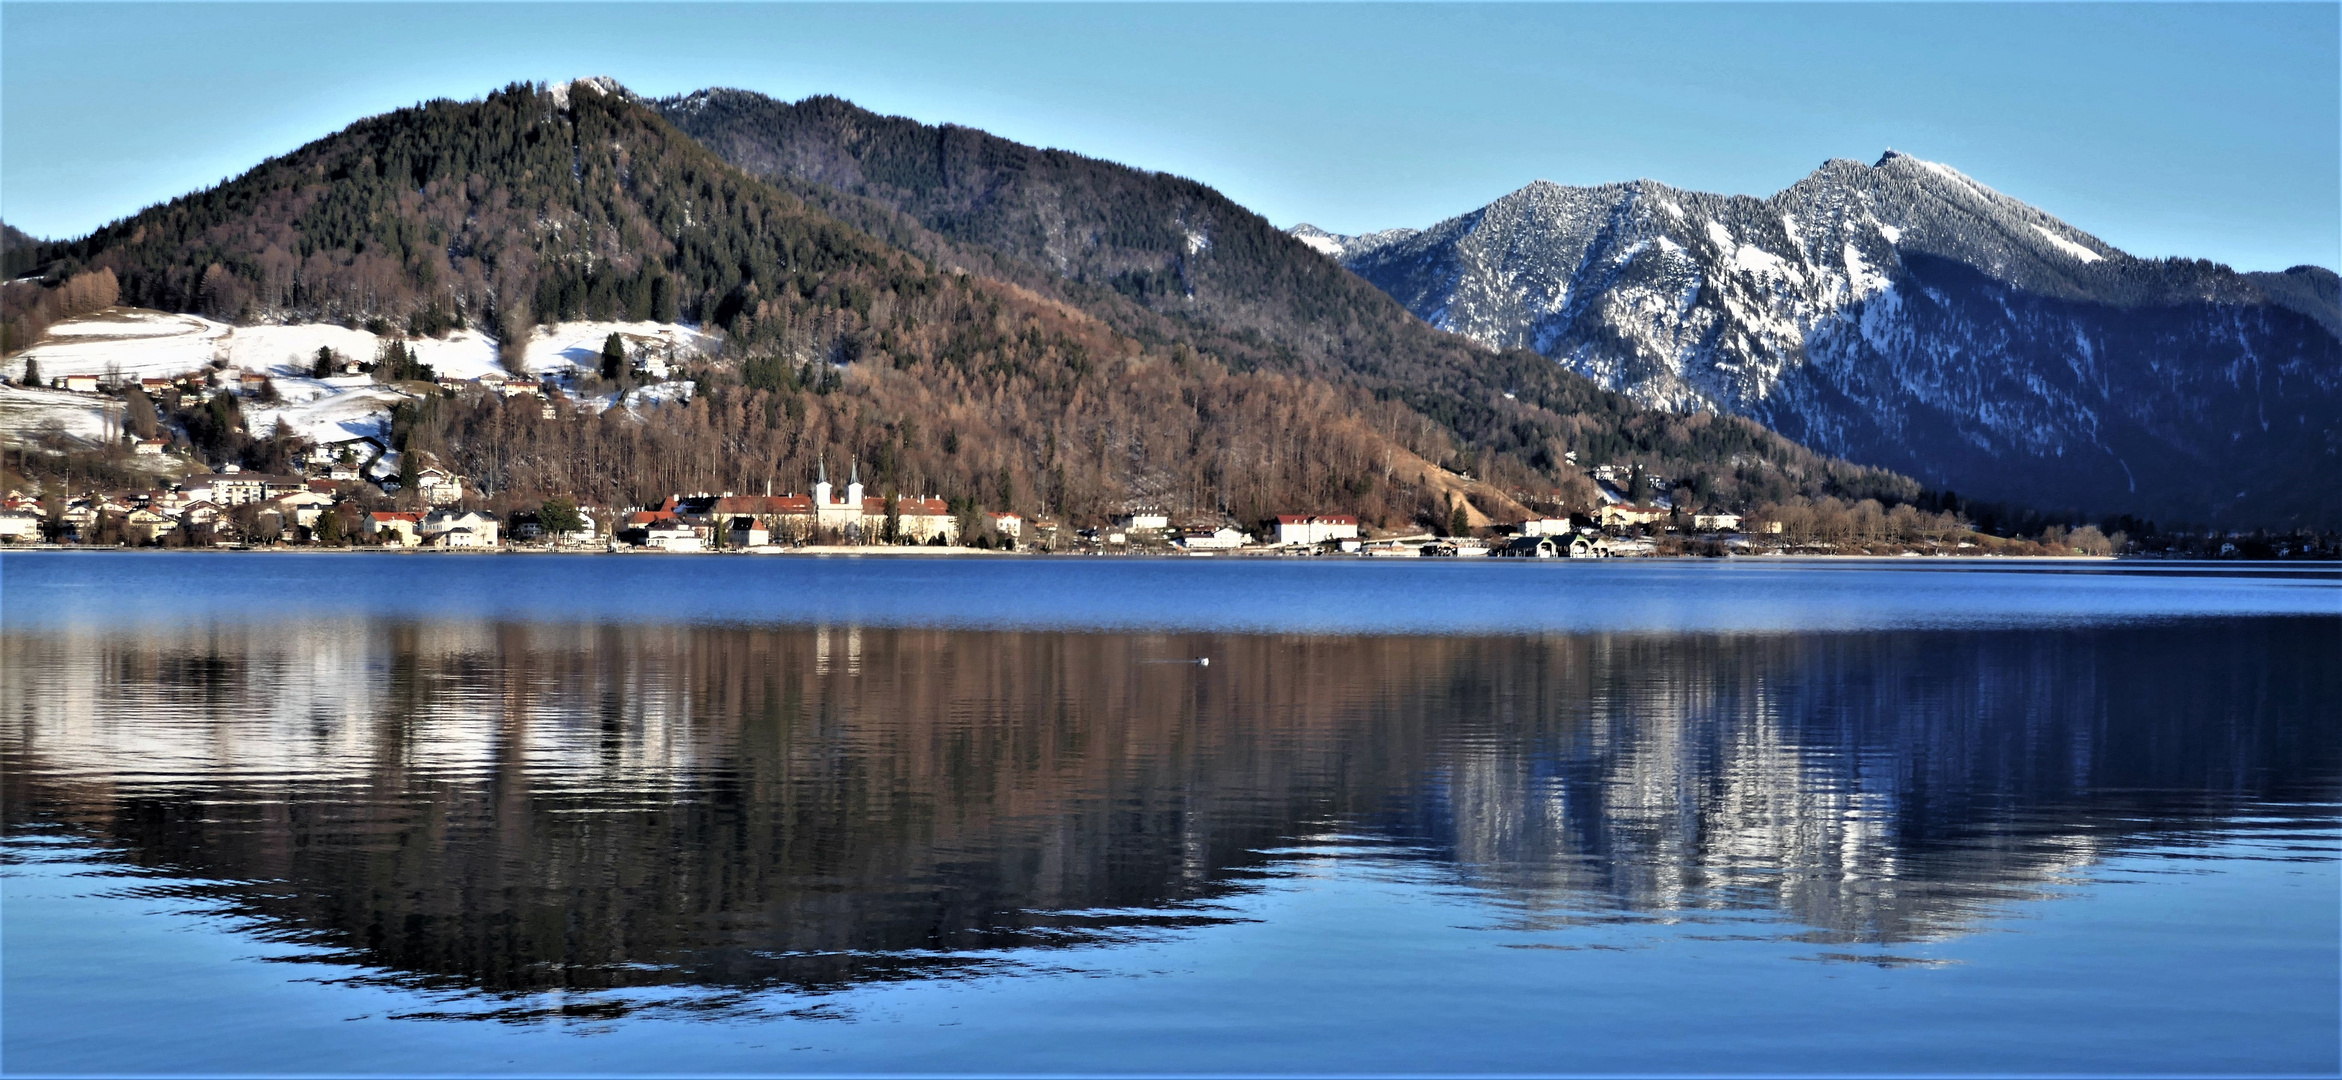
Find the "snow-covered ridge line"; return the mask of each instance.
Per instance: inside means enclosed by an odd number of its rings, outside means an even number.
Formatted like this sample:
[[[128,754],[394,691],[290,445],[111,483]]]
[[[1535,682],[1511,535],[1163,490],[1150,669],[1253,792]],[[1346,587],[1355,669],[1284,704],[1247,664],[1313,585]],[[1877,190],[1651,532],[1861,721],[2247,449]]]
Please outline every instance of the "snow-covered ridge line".
[[[2044,506],[2097,506],[2211,522],[2233,509],[2283,501],[2292,508],[2260,520],[2342,520],[2342,500],[2310,477],[2332,465],[2305,460],[2342,433],[2342,319],[2333,272],[2312,268],[2260,276],[2176,259],[2147,265],[2090,235],[1946,166],[1890,151],[1872,164],[1838,158],[1768,198],[1686,192],[1648,181],[1580,188],[1535,181],[1483,207],[1425,228],[1349,237],[1297,226],[1292,234],[1378,286],[1428,323],[1496,348],[1530,348],[1651,407],[1747,415],[1821,452],[1891,468],[1964,494]]]

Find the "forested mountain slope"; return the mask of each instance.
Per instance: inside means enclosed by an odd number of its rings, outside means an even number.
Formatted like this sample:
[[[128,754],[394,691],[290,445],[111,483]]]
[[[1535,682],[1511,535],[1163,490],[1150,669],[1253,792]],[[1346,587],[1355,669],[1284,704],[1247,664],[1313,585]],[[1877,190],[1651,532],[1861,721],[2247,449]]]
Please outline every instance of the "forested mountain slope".
[[[2342,524],[2342,494],[2330,481],[2342,468],[2342,312],[2333,271],[2301,266],[2280,274],[2241,274],[2201,261],[2139,259],[1944,166],[1891,152],[1874,165],[1837,160],[1769,199],[1686,192],[1648,181],[1581,189],[1536,182],[1484,208],[1428,228],[1341,238],[1302,225],[1294,234],[1380,287],[1430,323],[1497,348],[1531,348],[1649,405],[1751,416],[1817,450],[1892,468],[1970,495],[2230,527]]]
[[[1201,183],[1059,151],[1032,148],[973,129],[878,115],[831,96],[786,103],[744,90],[714,89],[659,101],[662,115],[734,163],[876,229],[932,233],[925,243],[1066,300],[1141,338],[1186,341],[1242,367],[1265,367],[1326,377],[1405,402],[1450,430],[1482,473],[1511,489],[1578,480],[1560,458],[1574,450],[1584,462],[1640,460],[1732,500],[1793,492],[1910,497],[1918,488],[1906,479],[1820,459],[1761,428],[1726,418],[1681,418],[1655,413],[1521,350],[1491,351],[1426,326],[1384,295],[1254,214]]]
[[[881,489],[939,493],[974,504],[1093,517],[1135,500],[1251,518],[1285,510],[1353,510],[1388,528],[1447,519],[1450,498],[1468,496],[1481,516],[1519,513],[1522,499],[1592,496],[1563,453],[1645,465],[1731,501],[1826,493],[1910,500],[1912,481],[1819,458],[1745,420],[1678,417],[1645,409],[1525,352],[1502,358],[1421,325],[1379,292],[1197,186],[1171,180],[1233,224],[1209,226],[1222,251],[1258,243],[1276,259],[1186,260],[1188,278],[1276,299],[1291,324],[1168,317],[1148,306],[1162,280],[1123,292],[1089,289],[860,198],[799,184],[814,204],[728,165],[613,82],[586,79],[550,88],[516,85],[474,102],[437,101],[363,121],[213,188],[160,205],[76,240],[38,246],[40,270],[51,284],[109,273],[122,303],[242,321],[337,321],[429,335],[469,326],[517,343],[531,324],[580,319],[691,321],[722,332],[725,347],[691,404],[587,414],[474,397],[426,399],[399,417],[401,445],[438,454],[495,491],[570,491],[598,501],[652,501],[673,489],[750,490],[801,483],[818,459],[863,461]],[[1511,400],[1488,380],[1517,367]],[[1331,290],[1280,286],[1278,274]],[[1322,331],[1346,343],[1308,345]]]

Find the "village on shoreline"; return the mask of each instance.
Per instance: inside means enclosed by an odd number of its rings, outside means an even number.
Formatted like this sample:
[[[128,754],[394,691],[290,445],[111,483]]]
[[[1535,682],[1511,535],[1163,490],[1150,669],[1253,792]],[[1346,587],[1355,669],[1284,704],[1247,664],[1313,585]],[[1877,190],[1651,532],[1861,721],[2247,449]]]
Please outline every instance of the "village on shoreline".
[[[475,553],[988,556],[1017,554],[1221,557],[1494,558],[1810,557],[2109,558],[2103,543],[2059,551],[1985,536],[1798,542],[1781,519],[1747,522],[1737,513],[1693,513],[1615,498],[1589,515],[1548,516],[1472,529],[1458,516],[1449,530],[1375,535],[1350,514],[1279,514],[1248,530],[1223,514],[1175,515],[1153,506],[1135,506],[1096,526],[1069,529],[1053,518],[958,506],[938,497],[870,496],[854,463],[844,485],[833,484],[823,463],[808,494],[740,495],[731,492],[674,494],[655,507],[599,508],[557,497],[499,515],[481,507],[463,478],[431,464],[412,471],[410,496],[396,500],[400,484],[366,481],[347,451],[304,454],[300,473],[258,474],[231,464],[150,490],[57,498],[10,490],[0,501],[0,550],[350,551]],[[1605,494],[1615,494],[1609,475],[1600,477]],[[365,488],[391,489],[371,499]]]
[[[2136,551],[2086,525],[2030,540],[1977,533],[1955,519],[1872,502],[1769,505],[1758,512],[1686,511],[1651,491],[1665,482],[1635,469],[1600,466],[1587,470],[1603,500],[1594,510],[1475,525],[1459,510],[1443,528],[1376,532],[1346,512],[1285,513],[1248,523],[1223,513],[1184,513],[1136,503],[1102,522],[1078,525],[933,496],[873,495],[852,462],[844,485],[833,483],[823,461],[805,494],[676,493],[654,506],[596,507],[558,496],[515,507],[511,499],[486,499],[464,478],[421,455],[385,471],[382,448],[368,439],[295,450],[285,472],[267,473],[224,462],[210,472],[162,439],[138,439],[125,452],[154,486],[62,493],[53,482],[0,495],[0,550],[338,551],[495,553],[975,556],[1012,554],[1221,557],[1486,558],[1556,559],[1778,557],[1889,557],[2102,559],[2116,557],[2335,558],[2327,543],[2236,537],[2199,550]]]
[[[1947,510],[1814,496],[1739,508],[1713,507],[1638,462],[1586,465],[1565,455],[1595,496],[1591,505],[1533,507],[1530,496],[1487,500],[1511,506],[1509,521],[1459,495],[1473,478],[1432,467],[1449,491],[1446,513],[1379,530],[1339,507],[1300,507],[1255,518],[1134,501],[1085,521],[1022,513],[1002,501],[878,491],[850,459],[835,484],[826,460],[808,477],[764,481],[765,493],[675,492],[654,505],[604,506],[490,490],[392,437],[391,410],[402,402],[477,395],[554,414],[558,402],[629,410],[693,398],[695,385],[673,369],[707,344],[674,327],[588,324],[539,334],[525,376],[501,369],[473,332],[361,348],[376,338],[332,326],[233,328],[183,316],[112,308],[57,328],[57,342],[21,356],[0,386],[0,431],[15,454],[0,453],[0,548],[728,554],[995,554],[1567,558],[1790,556],[2334,558],[2342,553],[2333,535],[2160,537],[2152,550],[2121,533],[2052,524],[2033,537],[1991,535]],[[592,366],[612,360],[643,386],[603,397],[581,396]],[[230,455],[205,452],[205,423],[224,433],[261,425],[276,433]],[[36,359],[61,370],[38,375]]]

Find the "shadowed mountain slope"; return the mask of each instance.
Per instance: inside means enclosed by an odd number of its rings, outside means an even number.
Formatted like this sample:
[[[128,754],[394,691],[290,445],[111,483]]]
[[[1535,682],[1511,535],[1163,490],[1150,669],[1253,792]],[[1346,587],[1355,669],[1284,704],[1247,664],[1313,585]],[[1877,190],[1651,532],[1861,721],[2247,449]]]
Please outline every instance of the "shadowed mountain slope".
[[[2342,524],[2342,499],[2327,480],[2342,466],[2342,319],[2335,273],[2314,267],[2244,275],[2204,261],[2139,259],[1942,165],[1890,152],[1874,165],[1836,159],[1770,199],[1685,192],[1649,181],[1577,189],[1539,181],[1481,209],[1427,228],[1342,237],[1301,225],[1295,236],[1340,261],[1431,323],[1496,348],[1530,348],[1651,406],[1751,416],[1815,449],[1899,470],[1969,495],[2226,526]]]
[[[1140,337],[1181,337],[1236,363],[1323,375],[1408,404],[1450,430],[1468,454],[1462,464],[1511,489],[1576,479],[1560,458],[1574,450],[1583,462],[1642,460],[1673,477],[1700,475],[1727,499],[1787,482],[1795,490],[1911,498],[1917,489],[1906,480],[1826,462],[1761,428],[1726,418],[1682,418],[1654,412],[1521,349],[1494,351],[1424,325],[1379,291],[1219,193],[1191,180],[1013,142],[974,129],[881,116],[831,96],[786,103],[746,91],[717,89],[661,100],[662,115],[727,159],[867,226],[931,232],[934,246],[1064,298]]]

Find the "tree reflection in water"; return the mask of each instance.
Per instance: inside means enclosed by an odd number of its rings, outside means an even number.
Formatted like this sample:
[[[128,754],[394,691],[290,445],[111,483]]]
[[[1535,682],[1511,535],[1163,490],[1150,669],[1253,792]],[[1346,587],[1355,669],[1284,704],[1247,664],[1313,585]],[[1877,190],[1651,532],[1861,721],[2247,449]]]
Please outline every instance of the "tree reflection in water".
[[[551,990],[630,992],[449,1012],[488,1019],[620,1012],[646,1004],[719,1008],[754,991],[1006,971],[1003,949],[1140,941],[1245,916],[1240,898],[1302,846],[1368,842],[1407,853],[1479,894],[1509,927],[1544,928],[1617,920],[1715,920],[1718,932],[1817,941],[1839,956],[1893,963],[1892,945],[1958,934],[2126,844],[2178,841],[2244,809],[2333,800],[2341,754],[2330,710],[2340,688],[2329,620],[2260,619],[2080,630],[1462,638],[1090,634],[358,620],[1,636],[0,749],[9,833],[59,829],[103,843],[192,898],[404,985],[510,998]]]

